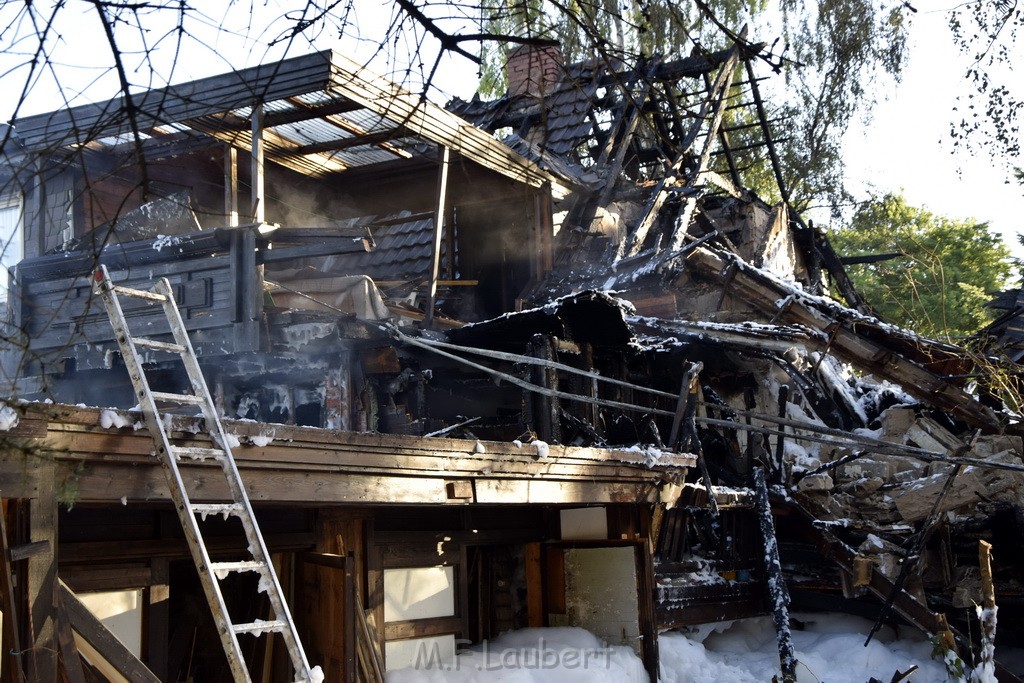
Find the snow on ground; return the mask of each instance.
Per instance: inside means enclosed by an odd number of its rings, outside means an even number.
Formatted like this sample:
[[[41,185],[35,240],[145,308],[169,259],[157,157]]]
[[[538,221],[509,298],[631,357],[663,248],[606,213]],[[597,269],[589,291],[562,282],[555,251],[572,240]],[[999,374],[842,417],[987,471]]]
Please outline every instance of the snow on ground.
[[[430,669],[409,668],[386,673],[386,683],[649,683],[641,659],[627,646],[606,646],[596,636],[581,628],[559,627],[527,629],[506,633],[484,645],[476,645],[437,667]]]
[[[902,639],[896,638],[891,628],[885,627],[866,648],[863,644],[872,624],[865,619],[841,614],[794,614],[793,619],[805,625],[803,630],[792,631],[798,661],[797,682],[864,683],[872,677],[888,681],[898,669],[901,673],[916,664],[920,667],[908,680],[924,683],[935,683],[947,680],[945,668],[940,661],[931,659],[932,644],[907,628],[899,633]],[[723,680],[738,683],[762,683],[780,672],[775,630],[770,617],[765,617],[715,626],[706,626],[691,634],[665,633],[660,636],[659,645],[662,683],[718,683]]]
[[[387,673],[386,683],[647,683],[648,679],[638,656],[629,647],[604,645],[595,636],[580,628],[545,628],[508,632],[484,645],[477,645],[434,668],[411,668]],[[797,669],[798,683],[864,683],[872,677],[888,681],[896,671],[905,671],[916,663],[920,668],[907,680],[922,683],[936,683],[948,680],[942,662],[931,658],[932,644],[910,629],[901,630],[899,639],[888,626],[878,633],[867,648],[862,645],[872,625],[866,619],[838,614],[795,614],[794,621],[803,624],[803,630],[793,629],[793,638],[799,662]],[[767,617],[701,627],[688,634],[676,632],[663,633],[659,638],[661,683],[764,683],[780,672],[775,632],[771,618]]]

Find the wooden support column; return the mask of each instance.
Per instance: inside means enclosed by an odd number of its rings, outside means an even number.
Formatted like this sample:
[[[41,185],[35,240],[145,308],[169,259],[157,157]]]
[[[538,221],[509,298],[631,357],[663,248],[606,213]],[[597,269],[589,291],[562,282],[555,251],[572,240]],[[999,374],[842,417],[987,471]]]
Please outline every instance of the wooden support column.
[[[637,582],[638,618],[638,625],[641,638],[641,649],[644,666],[651,681],[658,681],[658,634],[656,612],[654,601],[655,590],[654,585],[655,581],[652,557],[648,550],[648,543],[634,545],[635,555],[635,567]]]
[[[226,225],[233,227],[238,226],[239,222],[238,205],[238,157],[237,148],[226,144],[224,156],[224,193],[225,215]]]
[[[782,574],[780,558],[769,496],[763,469],[755,466],[753,473],[755,496],[755,506],[758,516],[760,529],[764,545],[764,563],[776,630],[783,683],[795,683],[797,660],[790,630],[788,607],[790,600],[787,588]]]
[[[263,223],[265,219],[265,178],[264,174],[265,148],[263,137],[264,111],[262,102],[255,102],[252,109],[251,124],[252,149],[251,154],[251,195],[252,203],[251,216],[254,223]]]
[[[35,681],[56,681],[58,671],[58,646],[56,625],[57,573],[57,507],[55,491],[55,469],[53,461],[43,462],[38,465],[38,496],[29,502],[30,543],[46,544],[42,551],[32,555],[28,559],[26,592],[29,610],[27,620],[31,644],[25,644],[30,654],[27,664],[29,679]]]
[[[144,651],[146,655],[146,662],[150,670],[163,681],[168,677],[168,652],[170,640],[169,583],[169,562],[167,558],[154,558],[151,562],[152,584],[145,591],[146,608],[143,613],[145,618],[143,630],[144,638]]]
[[[427,307],[425,312],[424,327],[429,329],[433,322],[438,280],[440,270],[441,250],[444,232],[444,223],[446,215],[447,199],[447,190],[450,160],[450,150],[446,145],[440,148],[441,155],[438,179],[437,202],[433,224],[433,238],[432,265],[429,283]]]

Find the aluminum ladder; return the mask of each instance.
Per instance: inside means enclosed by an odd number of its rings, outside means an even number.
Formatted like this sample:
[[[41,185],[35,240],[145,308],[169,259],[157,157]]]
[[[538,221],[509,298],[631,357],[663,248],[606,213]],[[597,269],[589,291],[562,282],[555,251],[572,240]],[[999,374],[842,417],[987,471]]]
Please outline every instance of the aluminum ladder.
[[[247,633],[255,635],[280,633],[284,639],[297,680],[315,683],[323,678],[311,671],[277,576],[240,477],[230,446],[175,301],[169,280],[162,277],[151,290],[131,289],[113,284],[105,266],[101,265],[94,273],[93,291],[102,298],[148,429],[153,439],[170,488],[170,492],[215,621],[234,680],[238,683],[250,683],[251,679],[238,640],[238,635]],[[272,620],[232,624],[219,581],[233,572],[259,573],[259,590],[267,593],[274,615]],[[212,562],[197,519],[212,515],[237,516],[245,532],[248,558],[240,561]],[[231,495],[231,502],[192,503],[179,468],[181,458],[203,461],[211,458],[220,464]],[[139,348],[180,356],[192,386],[192,395],[151,391],[139,353]],[[201,410],[213,448],[183,447],[171,444],[169,428],[159,413],[158,404],[180,407],[195,406]],[[131,335],[118,296],[161,305],[175,342],[168,342]]]

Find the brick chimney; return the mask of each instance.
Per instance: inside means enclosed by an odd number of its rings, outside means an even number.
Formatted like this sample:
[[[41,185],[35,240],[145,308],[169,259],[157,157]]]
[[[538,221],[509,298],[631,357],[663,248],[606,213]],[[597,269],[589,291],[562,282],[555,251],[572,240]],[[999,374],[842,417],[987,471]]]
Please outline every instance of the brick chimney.
[[[553,41],[547,44],[520,44],[506,53],[506,73],[508,84],[508,93],[510,97],[528,95],[539,98],[553,91],[563,76],[563,59],[559,44]]]

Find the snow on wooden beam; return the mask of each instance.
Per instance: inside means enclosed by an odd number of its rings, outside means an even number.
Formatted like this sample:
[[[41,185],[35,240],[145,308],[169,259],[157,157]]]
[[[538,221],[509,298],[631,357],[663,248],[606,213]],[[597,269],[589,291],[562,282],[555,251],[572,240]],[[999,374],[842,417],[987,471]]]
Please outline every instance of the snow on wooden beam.
[[[704,276],[724,285],[727,277],[731,278],[730,287],[733,295],[772,316],[780,323],[802,325],[809,329],[828,332],[829,342],[823,343],[810,338],[805,344],[808,349],[831,353],[861,371],[897,384],[922,402],[950,412],[970,425],[991,432],[999,431],[1002,426],[995,413],[958,386],[903,355],[895,345],[890,346],[861,332],[857,325],[865,327],[872,321],[875,328],[885,327],[883,323],[871,320],[834,302],[823,302],[816,306],[815,298],[742,262],[737,257],[699,246],[687,256],[687,265]],[[923,338],[915,338],[923,349],[938,345]],[[779,301],[790,302],[780,309]]]
[[[664,480],[680,480],[694,461],[690,454],[532,444],[506,443],[342,431],[226,420],[227,429],[240,439],[234,455],[253,501],[306,505],[406,503],[410,504],[636,502],[657,502]],[[24,446],[51,454],[58,464],[57,486],[73,490],[78,502],[108,502],[170,499],[148,432],[127,427],[105,429],[100,423],[133,425],[142,418],[133,412],[32,403],[27,413],[47,420],[44,436],[37,427],[21,441]],[[11,448],[0,457],[0,484],[8,495],[32,495],[38,482],[25,474],[31,454]],[[191,490],[204,491],[210,501],[227,496],[218,464],[189,461],[182,468]],[[194,417],[176,417],[173,436],[181,446],[210,446],[206,436],[194,433]],[[22,437],[17,428],[8,434],[13,440]]]

